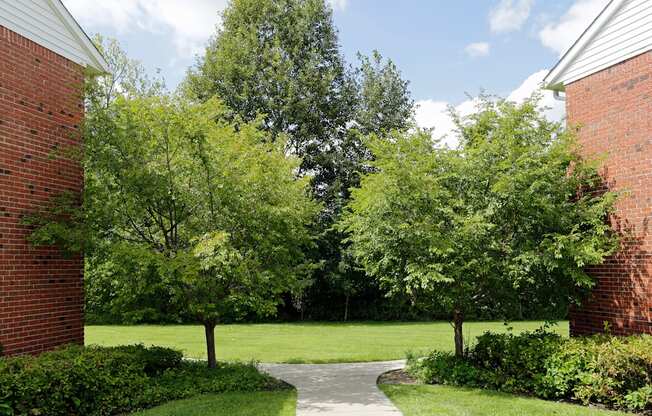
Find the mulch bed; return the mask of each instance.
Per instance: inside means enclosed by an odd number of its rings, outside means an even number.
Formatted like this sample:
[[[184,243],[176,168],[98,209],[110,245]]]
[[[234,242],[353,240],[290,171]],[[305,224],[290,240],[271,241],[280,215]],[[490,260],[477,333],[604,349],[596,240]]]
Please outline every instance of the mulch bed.
[[[405,384],[412,385],[419,384],[415,378],[411,377],[403,368],[398,370],[393,370],[382,374],[378,377],[377,384],[387,384],[394,385]]]

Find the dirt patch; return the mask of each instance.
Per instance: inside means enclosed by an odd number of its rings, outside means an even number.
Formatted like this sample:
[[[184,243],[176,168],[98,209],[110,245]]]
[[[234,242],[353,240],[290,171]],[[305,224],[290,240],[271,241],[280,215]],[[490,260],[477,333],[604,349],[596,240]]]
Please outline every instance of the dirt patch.
[[[394,370],[384,373],[379,376],[377,380],[377,384],[387,384],[394,385],[405,384],[412,385],[419,384],[417,380],[412,377],[403,369]]]

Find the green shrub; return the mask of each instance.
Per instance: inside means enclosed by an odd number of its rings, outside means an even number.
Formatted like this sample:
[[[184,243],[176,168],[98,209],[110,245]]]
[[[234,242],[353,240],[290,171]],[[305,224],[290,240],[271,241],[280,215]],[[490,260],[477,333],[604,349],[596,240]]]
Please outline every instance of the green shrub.
[[[652,408],[652,385],[649,384],[635,391],[628,393],[625,397],[625,406],[630,409],[635,411],[642,410]]]
[[[202,394],[215,393],[273,390],[285,387],[281,383],[265,374],[259,372],[253,364],[218,364],[218,369],[209,369],[204,362],[186,362],[180,370],[165,372],[152,383],[147,386],[144,395],[149,401],[158,403],[169,400],[186,398]]]
[[[546,363],[546,370],[538,394],[553,398],[572,398],[586,404],[593,402],[601,403],[613,406],[640,409],[640,401],[647,397],[645,387],[652,384],[652,337],[648,336],[619,337],[595,336],[595,337],[571,339],[564,342],[564,347],[551,356]]]
[[[154,406],[166,401],[191,397],[199,394],[270,389],[278,387],[277,382],[269,376],[262,374],[251,364],[224,364],[212,370],[200,362],[183,362],[181,352],[158,347],[147,348],[139,345],[110,348],[72,346],[35,357],[17,357],[0,359],[0,416],[36,415],[59,416],[105,416],[125,413]]]
[[[578,400],[584,404],[601,403],[611,407],[638,410],[652,409],[652,336],[619,337],[603,336],[569,339],[563,339],[557,335],[540,330],[519,335],[487,333],[479,337],[476,345],[468,350],[465,358],[457,358],[449,353],[435,352],[424,358],[408,357],[408,371],[419,380],[426,383],[449,384],[497,389],[502,391],[531,394],[550,399]]]
[[[149,376],[155,376],[164,372],[165,370],[180,367],[183,359],[183,355],[180,351],[168,348],[153,346],[145,349],[142,345],[132,345],[130,346],[126,346],[116,347],[115,350],[133,354],[135,358],[144,364],[144,371]]]
[[[514,335],[510,333],[498,334],[487,332],[477,338],[477,343],[474,348],[469,351],[468,360],[475,367],[487,370],[491,374],[487,380],[488,387],[516,393],[527,393],[533,391],[540,382],[541,377],[545,370],[545,363],[548,357],[558,350],[562,340],[559,335],[541,330],[531,332],[525,332],[519,335]]]
[[[415,356],[408,357],[407,370],[410,374],[421,382],[431,384],[442,384],[462,386],[485,387],[484,379],[489,376],[481,369],[474,366],[465,360],[457,357],[453,354],[448,352],[435,351],[425,358],[419,358]]]

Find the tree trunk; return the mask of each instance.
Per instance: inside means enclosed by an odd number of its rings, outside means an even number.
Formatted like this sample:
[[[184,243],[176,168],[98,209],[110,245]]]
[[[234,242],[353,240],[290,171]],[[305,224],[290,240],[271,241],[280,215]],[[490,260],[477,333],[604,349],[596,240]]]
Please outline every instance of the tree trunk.
[[[346,322],[348,319],[349,300],[350,297],[347,293],[345,301],[344,321]]]
[[[211,322],[212,323],[204,323],[206,341],[207,351],[208,367],[213,369],[217,367],[216,355],[215,344],[215,335],[214,337],[215,324]]]
[[[456,309],[453,314],[454,328],[455,352],[456,357],[464,357],[464,348],[463,327],[463,323],[464,317],[462,312],[458,309]]]

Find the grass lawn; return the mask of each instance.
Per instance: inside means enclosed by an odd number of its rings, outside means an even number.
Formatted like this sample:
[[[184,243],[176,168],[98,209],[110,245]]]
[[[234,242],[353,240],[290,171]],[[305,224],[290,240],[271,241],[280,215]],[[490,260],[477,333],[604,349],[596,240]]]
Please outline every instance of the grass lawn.
[[[402,412],[406,416],[505,416],[525,416],[544,415],[567,416],[605,416],[628,415],[625,413],[613,412],[574,405],[516,396],[492,391],[444,386],[408,386],[382,385],[381,388]]]
[[[199,396],[195,398],[173,402],[142,412],[132,414],[132,416],[258,416],[295,416],[296,402],[296,392],[292,389],[273,392],[239,393],[228,393],[224,394]]]
[[[419,323],[364,323],[249,324],[217,326],[216,331],[216,344],[218,360],[256,361],[274,363],[320,363],[381,361],[405,358],[406,351],[420,352],[424,351],[453,349],[453,330],[448,322]],[[110,346],[140,343],[181,349],[187,357],[205,358],[205,340],[202,326],[86,326],[86,343]],[[503,331],[507,328],[501,322],[470,322],[465,325],[465,336],[470,340],[487,330]],[[515,331],[533,330],[541,326],[541,322],[517,322],[511,324]],[[561,321],[554,329],[564,336],[568,335],[568,324]]]

